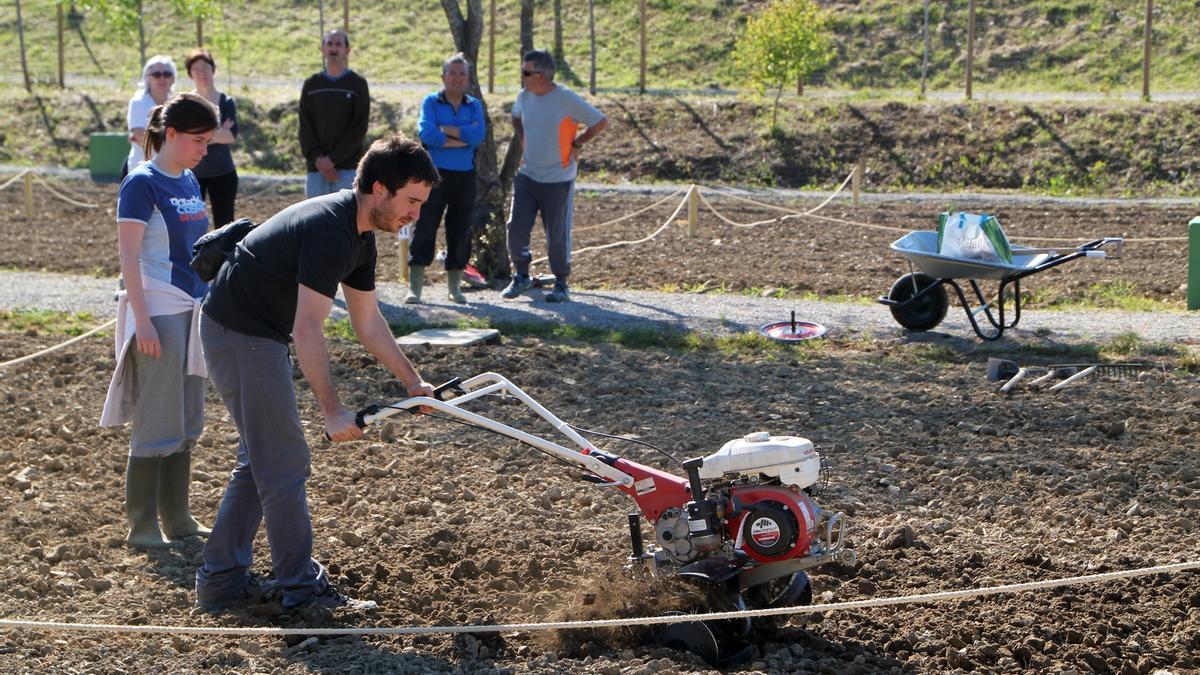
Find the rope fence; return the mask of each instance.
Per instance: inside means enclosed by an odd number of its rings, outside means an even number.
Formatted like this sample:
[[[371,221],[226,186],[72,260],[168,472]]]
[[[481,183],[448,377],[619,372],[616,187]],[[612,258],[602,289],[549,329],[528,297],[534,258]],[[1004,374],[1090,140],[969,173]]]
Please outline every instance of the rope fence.
[[[99,208],[98,204],[80,201],[64,194],[44,179],[36,169],[23,169],[14,176],[0,185],[0,192],[20,180],[24,182],[25,212],[27,217],[31,217],[34,208],[33,197],[33,186],[34,180],[44,187],[50,194],[64,202],[83,208]]]
[[[188,626],[100,624],[10,619],[0,619],[0,628],[58,632],[96,632],[121,633],[262,636],[339,636],[502,633],[607,628],[806,614],[867,609],[892,606],[967,600],[998,595],[1031,592],[1079,585],[1099,583],[1159,574],[1171,574],[1200,569],[1200,561],[1186,562],[1096,574],[978,588],[823,604],[763,609],[677,615],[577,621],[501,624],[340,628],[222,627]]]
[[[80,335],[61,343],[28,355],[0,363],[0,369],[2,369],[32,360],[68,347],[104,330],[115,325],[117,320],[115,318],[105,323],[94,328]]]

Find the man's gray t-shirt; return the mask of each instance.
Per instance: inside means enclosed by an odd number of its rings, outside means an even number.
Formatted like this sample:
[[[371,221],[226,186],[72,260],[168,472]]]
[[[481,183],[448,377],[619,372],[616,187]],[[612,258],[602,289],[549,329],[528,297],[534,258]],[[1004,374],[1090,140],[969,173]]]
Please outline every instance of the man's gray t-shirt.
[[[512,117],[521,121],[524,132],[523,162],[519,172],[538,182],[545,183],[573,181],[577,173],[576,163],[570,159],[572,144],[580,125],[591,127],[604,119],[604,115],[572,90],[558,83],[555,89],[543,95],[536,95],[526,90],[519,92],[512,110]]]

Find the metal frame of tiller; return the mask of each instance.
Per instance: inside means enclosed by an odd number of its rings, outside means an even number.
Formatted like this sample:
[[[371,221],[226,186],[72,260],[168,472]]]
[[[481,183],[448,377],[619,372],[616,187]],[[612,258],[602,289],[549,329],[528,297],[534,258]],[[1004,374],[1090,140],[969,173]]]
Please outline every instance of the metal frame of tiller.
[[[602,487],[615,487],[633,499],[646,519],[655,524],[667,509],[678,509],[703,492],[698,470],[703,461],[696,459],[682,463],[690,476],[684,478],[606,453],[503,376],[489,371],[462,381],[458,377],[437,387],[435,394],[440,397],[445,390],[462,392],[450,400],[416,396],[390,405],[372,405],[357,413],[358,426],[365,426],[403,412],[413,412],[422,407],[445,413],[464,422],[520,441],[582,468],[594,475],[582,475],[583,479]],[[816,545],[811,555],[759,562],[750,561],[738,572],[738,587],[742,590],[829,562],[854,563],[854,550],[843,548],[846,523],[843,514],[823,511],[807,498],[783,487],[759,486],[752,489],[760,494],[769,492],[815,522]],[[465,409],[463,405],[487,395],[511,395],[580,447],[577,451]],[[630,526],[634,560],[648,565],[652,572],[657,572],[656,556],[644,551],[636,514],[630,514]],[[694,575],[704,576],[703,568]]]

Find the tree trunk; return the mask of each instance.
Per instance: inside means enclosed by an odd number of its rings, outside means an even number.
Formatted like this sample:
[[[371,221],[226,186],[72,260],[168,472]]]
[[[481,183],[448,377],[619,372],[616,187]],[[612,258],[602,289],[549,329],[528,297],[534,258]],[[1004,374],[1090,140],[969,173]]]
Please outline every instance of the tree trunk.
[[[144,21],[143,2],[139,0],[137,8],[138,12],[138,28],[139,50],[140,57],[139,66],[139,71],[143,67],[147,59],[146,54],[145,26]]]
[[[24,36],[24,29],[21,11],[21,4],[20,0],[15,0],[15,4],[20,55],[25,87],[28,92],[32,92],[32,86],[27,64],[26,51]]]
[[[534,25],[533,21],[534,13],[534,0],[520,0],[520,26],[521,58],[527,51],[534,49]]]
[[[507,256],[504,205],[506,196],[511,188],[512,174],[505,175],[498,165],[495,129],[488,105],[482,94],[478,76],[478,56],[483,36],[484,19],[482,0],[467,0],[467,14],[464,16],[457,0],[441,0],[455,46],[471,63],[469,92],[481,101],[484,111],[487,137],[477,150],[475,158],[476,178],[476,201],[472,214],[474,265],[488,278],[506,277],[509,272],[509,260]]]

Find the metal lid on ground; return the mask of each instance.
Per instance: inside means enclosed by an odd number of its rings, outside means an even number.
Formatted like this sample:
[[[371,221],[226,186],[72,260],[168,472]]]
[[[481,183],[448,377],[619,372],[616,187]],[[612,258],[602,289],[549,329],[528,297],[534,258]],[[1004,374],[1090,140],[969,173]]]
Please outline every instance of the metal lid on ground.
[[[760,334],[777,342],[792,343],[819,338],[825,335],[827,329],[819,323],[804,321],[798,321],[793,310],[790,321],[782,321],[765,324],[759,330]]]

